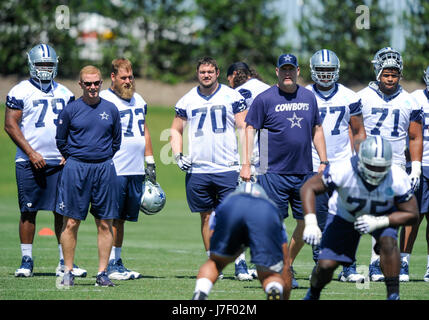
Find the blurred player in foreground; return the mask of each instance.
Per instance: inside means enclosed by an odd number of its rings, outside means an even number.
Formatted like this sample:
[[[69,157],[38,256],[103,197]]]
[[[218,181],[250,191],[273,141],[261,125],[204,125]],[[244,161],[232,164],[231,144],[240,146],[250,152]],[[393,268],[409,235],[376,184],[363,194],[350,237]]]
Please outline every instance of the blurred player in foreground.
[[[354,262],[357,249],[361,234],[371,234],[376,240],[374,251],[380,255],[380,264],[385,280],[388,300],[399,300],[399,289],[400,253],[397,244],[397,227],[414,224],[418,219],[418,213],[417,202],[412,190],[409,176],[398,166],[392,163],[392,148],[389,142],[380,136],[367,138],[360,146],[359,155],[341,163],[335,163],[327,167],[322,174],[315,175],[305,183],[301,189],[301,195],[305,216],[305,226],[303,238],[306,243],[313,245],[320,245],[319,259],[310,281],[311,286],[304,299],[309,300],[316,300],[320,298],[321,290],[331,281],[333,273],[340,264],[349,265]],[[317,223],[315,212],[315,201],[316,195],[330,190],[334,192],[329,201],[329,212],[323,237]]]
[[[221,271],[230,263],[234,262],[236,258],[246,247],[250,247],[251,261],[256,265],[258,277],[269,300],[289,299],[291,287],[291,274],[289,266],[289,258],[286,233],[277,207],[267,196],[262,187],[257,184],[249,182],[244,182],[219,205],[213,218],[214,230],[210,242],[210,258],[200,267],[192,300],[206,300]]]

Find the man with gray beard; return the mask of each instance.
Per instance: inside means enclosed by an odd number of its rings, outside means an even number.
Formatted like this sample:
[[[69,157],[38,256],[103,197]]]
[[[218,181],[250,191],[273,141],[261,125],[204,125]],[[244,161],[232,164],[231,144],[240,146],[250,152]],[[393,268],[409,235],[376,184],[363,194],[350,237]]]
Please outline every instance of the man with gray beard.
[[[125,221],[137,222],[139,213],[140,203],[143,191],[142,187],[146,174],[148,180],[155,184],[156,180],[155,164],[150,135],[146,123],[147,103],[135,90],[135,82],[131,62],[123,58],[112,60],[111,77],[112,83],[110,88],[101,92],[100,96],[116,105],[120,113],[122,130],[122,141],[120,149],[113,158],[117,175],[119,210],[119,219],[113,219],[113,245],[110,256],[107,272],[110,279],[121,280],[135,279],[143,277],[140,273],[124,268],[121,257],[121,252],[124,235],[124,227]]]

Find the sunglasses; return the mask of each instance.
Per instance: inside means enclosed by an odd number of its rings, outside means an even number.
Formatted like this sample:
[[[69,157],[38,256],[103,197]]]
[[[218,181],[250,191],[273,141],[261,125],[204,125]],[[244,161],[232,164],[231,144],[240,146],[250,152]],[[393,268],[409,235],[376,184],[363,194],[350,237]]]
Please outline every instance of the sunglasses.
[[[87,87],[91,87],[94,83],[94,86],[98,87],[102,82],[101,80],[97,80],[99,81],[89,82],[82,82],[82,81],[80,82],[86,86]]]

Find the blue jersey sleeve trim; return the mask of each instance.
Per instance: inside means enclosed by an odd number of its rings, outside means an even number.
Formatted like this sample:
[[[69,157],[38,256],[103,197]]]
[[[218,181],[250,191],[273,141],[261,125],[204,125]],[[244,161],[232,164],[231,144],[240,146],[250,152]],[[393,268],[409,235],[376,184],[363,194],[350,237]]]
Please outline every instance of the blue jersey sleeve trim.
[[[409,201],[413,195],[413,190],[411,189],[409,190],[408,190],[406,194],[399,196],[395,196],[394,199],[395,203],[403,203]]]
[[[410,117],[410,121],[421,122],[423,118],[423,113],[421,109],[419,110],[413,110],[411,113]]]
[[[362,114],[362,106],[361,99],[358,100],[358,101],[349,105],[350,113],[351,116],[353,116],[357,115]]]
[[[187,118],[187,114],[186,110],[178,108],[175,108],[176,115],[183,118]]]
[[[247,109],[247,105],[244,99],[241,99],[238,101],[233,102],[232,107],[233,109],[233,113],[236,114],[245,111]]]
[[[24,106],[24,101],[20,99],[17,99],[14,97],[7,96],[6,103],[6,105],[7,107],[12,109],[23,110]]]

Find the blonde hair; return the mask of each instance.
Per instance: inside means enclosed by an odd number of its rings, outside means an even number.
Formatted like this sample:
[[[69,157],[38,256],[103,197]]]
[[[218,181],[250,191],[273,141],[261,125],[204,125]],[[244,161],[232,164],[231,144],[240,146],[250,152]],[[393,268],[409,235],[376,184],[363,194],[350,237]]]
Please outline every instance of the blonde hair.
[[[80,70],[79,78],[80,76],[80,81],[82,81],[82,76],[85,74],[98,74],[100,78],[101,81],[102,79],[101,71],[96,67],[91,65],[88,65],[84,67]]]
[[[116,75],[117,75],[120,68],[122,68],[126,70],[127,71],[132,71],[132,65],[130,61],[128,59],[124,58],[117,58],[119,59],[114,59],[112,62],[111,69],[111,73],[113,73]]]

